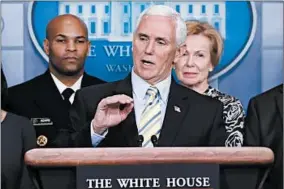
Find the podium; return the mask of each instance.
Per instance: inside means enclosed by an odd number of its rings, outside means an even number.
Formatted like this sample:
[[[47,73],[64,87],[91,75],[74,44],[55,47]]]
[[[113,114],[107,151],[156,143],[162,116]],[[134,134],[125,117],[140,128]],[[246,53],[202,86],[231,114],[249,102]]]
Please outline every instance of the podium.
[[[25,155],[25,162],[31,170],[38,177],[40,189],[75,189],[76,185],[77,167],[84,166],[107,166],[107,167],[119,165],[121,166],[125,165],[129,166],[136,165],[186,164],[217,164],[220,168],[220,189],[254,189],[258,187],[254,185],[257,181],[252,179],[257,179],[256,174],[259,169],[266,169],[274,162],[274,154],[269,148],[259,147],[175,147],[157,147],[153,148],[69,148],[35,149],[28,151]],[[254,174],[256,177],[249,177]]]

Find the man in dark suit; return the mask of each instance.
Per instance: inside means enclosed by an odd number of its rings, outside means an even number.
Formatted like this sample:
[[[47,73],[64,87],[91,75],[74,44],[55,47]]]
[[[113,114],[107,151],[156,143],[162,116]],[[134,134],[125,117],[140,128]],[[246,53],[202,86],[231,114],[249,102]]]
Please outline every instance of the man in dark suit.
[[[185,50],[184,42],[186,38],[186,27],[184,22],[176,11],[166,6],[157,5],[151,7],[143,14],[138,19],[137,28],[133,35],[133,54],[134,66],[130,75],[123,80],[98,86],[93,86],[85,88],[77,92],[73,106],[70,113],[72,123],[75,130],[79,131],[75,138],[76,146],[87,147],[95,146],[104,147],[128,147],[141,146],[145,147],[162,146],[223,146],[225,139],[225,130],[222,119],[223,105],[218,101],[197,93],[191,90],[177,84],[171,76],[172,64],[175,58],[183,54]]]
[[[48,70],[43,74],[31,80],[13,87],[9,88],[9,95],[8,110],[15,113],[29,118],[35,127],[37,135],[37,144],[41,147],[67,147],[71,145],[70,136],[70,128],[68,111],[74,99],[75,91],[81,88],[92,85],[103,83],[100,79],[91,76],[84,72],[84,68],[85,60],[89,51],[90,43],[88,39],[88,30],[84,22],[75,16],[67,14],[68,15],[61,15],[51,20],[47,26],[46,33],[46,38],[44,41],[44,49],[49,58]]]
[[[246,120],[246,130],[245,141],[246,145],[251,146],[262,146],[270,148],[274,153],[275,159],[267,178],[263,184],[264,189],[283,189],[283,85],[281,84],[251,99],[249,103],[247,115]],[[264,175],[264,171],[261,170],[258,175],[258,184]]]

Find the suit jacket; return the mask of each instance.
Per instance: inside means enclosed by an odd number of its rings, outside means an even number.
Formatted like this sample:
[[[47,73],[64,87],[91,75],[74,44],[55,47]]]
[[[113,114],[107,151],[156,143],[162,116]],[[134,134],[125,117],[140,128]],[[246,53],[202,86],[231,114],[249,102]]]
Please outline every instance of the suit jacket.
[[[16,114],[24,116],[32,120],[36,130],[37,138],[39,135],[43,135],[47,137],[48,141],[45,147],[66,147],[70,146],[70,139],[69,135],[70,131],[69,118],[69,110],[64,103],[63,99],[52,78],[48,69],[43,75],[38,76],[33,79],[18,85],[12,87],[8,89],[8,99],[9,97],[7,109],[12,112]],[[103,83],[103,81],[84,73],[81,86],[82,87]],[[51,120],[41,124],[43,126],[35,126],[41,121],[43,121],[43,118],[48,118]]]
[[[35,188],[29,175],[30,170],[24,163],[24,154],[28,151],[36,147],[36,140],[35,142],[36,135],[32,125],[30,121],[23,117],[8,112],[4,120],[1,124],[1,188],[4,189],[35,189]]]
[[[223,146],[226,135],[222,117],[223,111],[223,106],[221,102],[210,97],[199,94],[189,89],[179,85],[172,79],[168,101],[164,120],[158,142],[158,146]],[[74,128],[78,132],[76,136],[74,136],[76,146],[87,147],[91,147],[90,127],[90,123],[95,114],[97,106],[101,99],[117,94],[124,94],[132,97],[132,90],[131,77],[129,76],[121,81],[94,86],[89,87],[79,90],[76,95],[70,114],[72,124]],[[135,120],[135,110],[130,113],[126,119],[117,126],[110,128],[106,136],[99,145],[101,147],[132,147],[139,146],[138,137],[138,132]],[[175,111],[174,106],[178,106],[181,111]]]
[[[280,85],[270,90],[251,99],[249,103],[246,121],[245,144],[251,146],[261,146],[268,147],[272,149],[275,155],[275,162],[269,175],[264,185],[264,189],[283,189],[283,85]],[[258,175],[260,179],[264,172],[260,171]]]

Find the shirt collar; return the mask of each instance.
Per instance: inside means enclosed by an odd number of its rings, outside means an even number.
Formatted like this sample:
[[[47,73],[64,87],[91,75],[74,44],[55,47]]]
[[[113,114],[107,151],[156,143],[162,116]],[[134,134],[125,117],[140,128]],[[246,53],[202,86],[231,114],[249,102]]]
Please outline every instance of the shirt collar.
[[[64,84],[50,72],[52,78],[54,82],[60,93],[61,95],[62,93],[66,88],[70,88],[74,90],[75,92],[81,88],[81,84],[83,76],[83,75],[70,87],[69,87]]]
[[[148,89],[151,85],[144,80],[133,71],[133,68],[131,74],[131,79],[133,91],[136,96],[139,100],[143,100],[145,97]],[[165,103],[167,102],[170,88],[171,80],[171,73],[165,80],[161,81],[155,85],[154,86],[158,88],[160,94],[161,100]]]

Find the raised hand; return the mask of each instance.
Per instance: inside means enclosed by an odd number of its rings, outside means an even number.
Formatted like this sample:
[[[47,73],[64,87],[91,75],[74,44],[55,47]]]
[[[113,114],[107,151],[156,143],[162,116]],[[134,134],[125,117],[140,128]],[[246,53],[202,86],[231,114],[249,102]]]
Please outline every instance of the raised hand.
[[[95,133],[100,134],[102,134],[105,130],[109,128],[117,125],[127,118],[128,114],[132,111],[134,105],[133,100],[131,97],[124,95],[115,95],[102,99],[100,102],[97,107],[97,109],[94,117],[92,123],[93,128]]]

